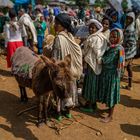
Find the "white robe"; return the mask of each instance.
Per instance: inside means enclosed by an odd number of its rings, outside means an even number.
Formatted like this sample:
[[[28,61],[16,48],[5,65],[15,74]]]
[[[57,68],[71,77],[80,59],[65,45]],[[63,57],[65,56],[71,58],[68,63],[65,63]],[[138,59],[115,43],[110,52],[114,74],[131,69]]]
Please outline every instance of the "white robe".
[[[108,42],[109,42],[110,32],[109,28],[108,30],[107,30],[104,32],[102,32],[104,36],[105,36]]]
[[[105,37],[102,32],[98,31],[100,32],[98,32],[89,36],[85,42],[84,45],[85,46],[84,51],[84,59],[86,63],[90,66],[97,76],[98,75],[100,74],[102,69],[102,64],[101,66],[100,62],[105,51],[107,47],[107,41]]]
[[[139,39],[140,37],[140,14],[136,20],[136,29],[137,39]]]
[[[25,14],[20,17],[19,22],[20,24],[25,25],[29,27],[32,33],[33,37],[34,44],[35,43],[37,43],[37,33],[34,25],[32,20],[28,14]]]
[[[4,27],[5,42],[5,47],[7,47],[7,43],[10,42],[22,41],[22,37],[21,34],[23,30],[24,29],[20,26],[19,26],[17,22],[13,22],[13,27],[14,25],[16,30],[14,30],[14,27],[13,29],[9,23],[6,23]]]
[[[81,75],[83,70],[82,63],[82,52],[80,47],[75,41],[73,36],[69,33],[69,37],[65,32],[60,32],[57,37],[59,38],[59,40],[61,48],[62,55],[62,59],[69,54],[71,55],[72,61],[71,66],[71,70],[74,76],[79,79]]]

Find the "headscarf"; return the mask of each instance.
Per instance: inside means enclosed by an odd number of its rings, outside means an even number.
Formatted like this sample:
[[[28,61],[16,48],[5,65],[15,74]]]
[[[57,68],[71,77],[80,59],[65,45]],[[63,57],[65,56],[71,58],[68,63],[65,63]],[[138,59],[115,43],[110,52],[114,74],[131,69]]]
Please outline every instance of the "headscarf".
[[[117,43],[118,44],[111,44],[111,48],[114,48],[119,45],[122,45],[123,41],[123,31],[122,30],[118,28],[113,28],[115,29],[112,29],[110,33],[114,31],[117,31],[119,40]]]
[[[122,25],[121,21],[122,17],[122,16],[121,12],[116,12],[118,11],[114,12],[110,15],[111,17],[115,15],[116,17],[117,15],[117,19],[116,22],[112,22],[111,29],[117,28],[122,29],[123,28]]]
[[[124,45],[126,57],[126,60],[131,58],[135,58],[134,57],[136,54],[137,49],[136,44],[136,36],[135,21],[135,17],[134,12],[130,12],[126,14],[126,19],[128,16],[131,17],[133,19],[131,23],[125,27],[124,34],[124,43],[123,43]]]
[[[102,24],[98,21],[94,19],[92,19],[89,21],[89,25],[93,23],[95,24],[95,25],[98,29],[98,31],[88,36],[87,40],[84,43],[84,51],[83,53],[85,62],[90,66],[97,76],[98,75],[100,74],[102,69],[102,65],[99,64],[100,61],[106,49],[107,45],[107,41],[105,37],[102,32],[103,28]]]
[[[103,28],[102,24],[97,20],[95,19],[91,19],[88,24],[90,27],[91,24],[95,24],[96,28],[97,26],[98,31],[95,33],[98,34],[100,32],[102,32]]]
[[[128,14],[127,12],[126,18],[128,16],[132,18],[133,20],[131,24],[127,26],[129,27],[126,28],[126,32],[127,30],[130,31],[135,31],[135,16],[134,12],[129,12]]]
[[[118,69],[118,75],[121,76],[122,72],[123,74],[125,63],[125,52],[123,46],[122,48],[123,38],[123,34],[122,30],[121,30],[117,28],[113,28],[115,29],[111,30],[111,33],[113,31],[117,31],[119,35],[119,39],[120,38],[117,44],[116,44],[112,47],[111,48],[119,47],[119,55],[118,66],[117,71]]]
[[[71,23],[71,19],[68,14],[65,13],[61,13],[55,17],[55,21],[56,19],[64,28],[68,30],[68,32],[73,33],[73,29]]]

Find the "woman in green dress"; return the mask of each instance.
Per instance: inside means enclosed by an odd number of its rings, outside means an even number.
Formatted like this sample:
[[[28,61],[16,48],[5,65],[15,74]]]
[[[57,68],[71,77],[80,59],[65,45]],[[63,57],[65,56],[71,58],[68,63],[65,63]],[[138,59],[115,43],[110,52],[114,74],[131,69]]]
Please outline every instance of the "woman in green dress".
[[[89,22],[89,32],[90,34],[86,41],[84,43],[84,48],[83,53],[85,66],[86,64],[87,66],[84,80],[83,89],[83,96],[87,101],[87,103],[84,108],[81,108],[81,111],[86,112],[92,113],[96,107],[97,96],[98,88],[98,77],[100,74],[102,69],[102,65],[98,63],[101,59],[106,49],[107,45],[107,40],[103,34],[102,32],[103,28],[102,24],[98,21],[94,19],[91,19]]]
[[[109,48],[105,53],[102,58],[102,71],[99,77],[100,82],[99,85],[98,90],[99,88],[98,95],[99,95],[98,100],[103,103],[105,103],[108,108],[109,106],[109,112],[108,116],[100,120],[103,122],[110,122],[112,119],[113,114],[115,105],[119,103],[120,99],[120,74],[124,67],[124,59],[125,61],[124,54],[124,50],[121,44],[122,44],[123,40],[123,32],[119,29],[116,28],[111,31],[109,41],[110,39],[110,44]]]

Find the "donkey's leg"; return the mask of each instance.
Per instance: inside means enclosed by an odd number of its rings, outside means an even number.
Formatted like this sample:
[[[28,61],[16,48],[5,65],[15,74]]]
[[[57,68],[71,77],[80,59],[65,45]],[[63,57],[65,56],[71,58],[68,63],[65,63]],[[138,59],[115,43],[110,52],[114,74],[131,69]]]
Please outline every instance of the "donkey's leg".
[[[70,112],[70,108],[68,107],[66,107],[65,117],[66,116],[68,118],[72,118],[72,116]]]
[[[59,98],[57,98],[57,120],[60,121],[62,120],[61,111],[61,99]]]
[[[19,85],[20,93],[20,101],[23,102],[24,102],[24,98],[23,87]]]
[[[44,111],[43,109],[44,112],[45,122],[47,125],[48,119],[48,104],[49,106],[50,94],[52,93],[48,93],[48,96],[47,94],[43,97],[45,98],[44,101]]]
[[[26,89],[27,88],[23,87],[23,92],[24,98],[24,102],[28,102],[28,99]]]
[[[43,122],[42,116],[43,108],[43,96],[39,96],[39,100],[38,109],[38,119],[37,126],[39,127]]]

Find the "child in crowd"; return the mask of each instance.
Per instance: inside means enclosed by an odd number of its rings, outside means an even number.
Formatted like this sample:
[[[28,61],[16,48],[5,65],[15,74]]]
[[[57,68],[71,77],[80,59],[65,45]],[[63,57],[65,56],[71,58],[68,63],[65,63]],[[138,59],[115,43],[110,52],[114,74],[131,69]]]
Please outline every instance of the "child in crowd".
[[[110,30],[110,22],[108,18],[103,18],[102,23],[103,27],[103,31],[102,32],[108,41],[109,41],[110,32],[109,28]]]
[[[123,46],[125,50],[126,67],[128,72],[128,86],[124,87],[130,90],[132,89],[132,63],[133,59],[136,54],[137,49],[136,46],[136,37],[135,22],[135,14],[133,12],[129,12],[128,14],[127,12],[126,19],[124,34],[124,41]]]
[[[110,45],[108,50],[105,53],[102,58],[102,71],[99,77],[99,81],[101,81],[97,84],[99,84],[98,89],[98,101],[99,101],[106,104],[107,107],[109,107],[109,112],[108,116],[100,120],[103,122],[110,122],[112,119],[113,114],[114,110],[115,104],[119,103],[120,99],[120,74],[124,67],[124,50],[121,44],[123,43],[123,33],[120,29],[116,28],[111,31],[109,41],[110,41]]]
[[[43,14],[40,18],[40,20],[35,23],[36,28],[37,32],[37,37],[38,43],[37,48],[38,46],[38,54],[42,54],[43,52],[43,42],[45,33],[47,26],[46,22],[44,20]]]
[[[121,19],[122,21],[122,13],[115,11],[113,11],[110,16],[112,20],[112,25],[111,23],[110,29],[118,28],[121,29],[123,28],[123,25]]]

